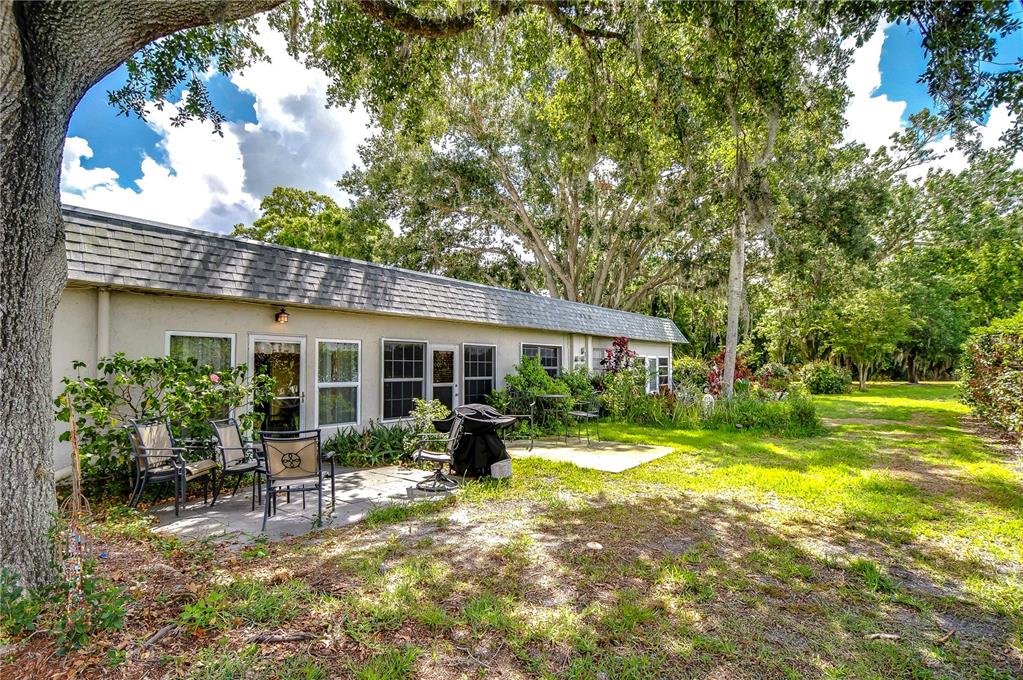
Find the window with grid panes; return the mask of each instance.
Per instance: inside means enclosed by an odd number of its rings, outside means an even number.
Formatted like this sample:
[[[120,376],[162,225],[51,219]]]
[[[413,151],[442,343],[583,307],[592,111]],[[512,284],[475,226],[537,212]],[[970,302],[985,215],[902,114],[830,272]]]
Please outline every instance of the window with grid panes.
[[[560,375],[561,359],[561,347],[552,345],[522,344],[522,357],[534,357],[538,358],[541,365],[550,376],[555,378]]]
[[[494,346],[472,345],[466,344],[464,348],[463,357],[464,391],[463,403],[485,403],[485,398],[493,391],[495,384],[495,350]]]
[[[418,342],[394,341],[385,341],[383,348],[383,419],[392,420],[408,416],[413,408],[413,399],[422,399],[425,391],[425,366],[426,344]]]

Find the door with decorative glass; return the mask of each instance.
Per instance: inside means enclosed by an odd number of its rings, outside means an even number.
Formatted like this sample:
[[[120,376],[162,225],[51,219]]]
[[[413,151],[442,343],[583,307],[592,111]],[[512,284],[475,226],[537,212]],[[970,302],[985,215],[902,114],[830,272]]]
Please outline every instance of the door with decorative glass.
[[[269,401],[254,408],[264,417],[260,428],[267,431],[293,431],[302,429],[303,417],[304,393],[303,382],[305,354],[305,339],[275,336],[252,336],[250,342],[250,367],[253,374],[268,375],[275,380],[274,397]]]
[[[433,398],[439,401],[452,410],[458,405],[457,377],[458,373],[458,352],[455,346],[434,345],[431,350],[432,356],[431,379]]]

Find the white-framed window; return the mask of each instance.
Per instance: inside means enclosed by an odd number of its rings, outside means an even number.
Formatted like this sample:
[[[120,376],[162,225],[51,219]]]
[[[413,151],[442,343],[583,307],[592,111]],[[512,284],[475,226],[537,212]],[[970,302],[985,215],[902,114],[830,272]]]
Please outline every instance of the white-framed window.
[[[383,339],[382,344],[382,420],[395,420],[407,417],[413,409],[413,399],[424,399],[426,368],[427,343],[423,341]]]
[[[463,349],[463,402],[467,404],[476,403],[485,403],[485,398],[495,389],[496,371],[496,346],[492,345],[472,344],[464,344]]]
[[[317,427],[358,424],[361,419],[361,342],[357,340],[317,339],[316,368],[316,403]]]
[[[671,364],[670,357],[658,356],[640,356],[636,358],[637,363],[645,369],[646,375],[646,389],[648,393],[659,393],[663,387],[670,387],[671,383]]]
[[[537,357],[541,365],[551,377],[559,377],[562,363],[561,361],[563,348],[559,345],[550,345],[521,343],[521,357]]]
[[[165,355],[171,357],[179,359],[189,359],[194,358],[200,366],[206,365],[211,367],[214,371],[224,370],[235,365],[235,335],[228,333],[217,333],[186,331],[168,331],[165,336]]]

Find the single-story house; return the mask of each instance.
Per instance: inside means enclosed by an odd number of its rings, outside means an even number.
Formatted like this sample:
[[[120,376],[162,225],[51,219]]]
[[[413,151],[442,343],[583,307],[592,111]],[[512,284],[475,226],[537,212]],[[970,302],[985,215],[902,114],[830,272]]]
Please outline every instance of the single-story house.
[[[556,299],[392,267],[141,220],[75,207],[64,207],[69,281],[56,311],[53,336],[53,392],[59,394],[61,377],[76,374],[71,364],[78,359],[92,367],[99,358],[121,351],[130,357],[172,355],[196,357],[216,367],[245,363],[251,371],[270,371],[276,377],[278,397],[265,410],[267,429],[321,428],[327,436],[339,428],[397,421],[408,415],[414,397],[436,398],[449,406],[483,401],[524,356],[536,356],[551,374],[580,366],[595,370],[613,337],[625,336],[650,369],[649,390],[670,383],[672,344],[687,341],[671,320]],[[59,472],[70,464],[67,446],[58,442],[54,465]]]

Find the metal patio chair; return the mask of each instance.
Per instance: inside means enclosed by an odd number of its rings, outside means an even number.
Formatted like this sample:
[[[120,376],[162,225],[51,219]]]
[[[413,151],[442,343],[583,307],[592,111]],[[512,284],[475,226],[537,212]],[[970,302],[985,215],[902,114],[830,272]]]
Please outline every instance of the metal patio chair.
[[[262,527],[261,531],[265,532],[267,520],[271,514],[276,512],[276,494],[282,491],[290,495],[291,491],[301,491],[305,508],[305,491],[315,491],[317,495],[318,509],[317,517],[322,519],[323,505],[323,491],[322,486],[324,475],[319,429],[288,432],[269,432],[263,431],[259,433],[263,449],[263,461],[265,466],[266,494]]]
[[[599,413],[600,409],[599,402],[595,399],[585,400],[577,401],[572,409],[567,414],[576,421],[577,437],[581,443],[582,439],[582,434],[585,429],[587,447],[590,443],[590,424],[593,423],[594,431],[597,440],[600,441],[599,428]]]
[[[130,420],[127,428],[135,462],[136,480],[129,502],[129,507],[136,507],[146,486],[155,483],[173,482],[174,486],[175,516],[185,504],[187,497],[187,482],[202,478],[203,484],[204,504],[207,500],[210,477],[215,477],[217,465],[215,461],[207,459],[191,462],[185,460],[184,455],[188,448],[176,445],[167,420],[153,419],[145,421]]]
[[[528,450],[532,450],[534,445],[536,411],[537,407],[536,398],[529,394],[509,391],[508,413],[504,414],[515,418],[520,422],[528,422],[527,430],[529,442]],[[516,437],[516,425],[505,429],[502,433],[502,438],[508,441],[527,438],[525,436]]]
[[[450,430],[446,433],[430,433],[420,434],[416,440],[416,448],[413,455],[413,461],[436,463],[437,466],[431,476],[416,484],[417,489],[429,492],[441,492],[453,490],[458,484],[457,480],[444,472],[445,465],[450,469],[453,463],[453,456],[464,429],[464,417],[456,412],[452,418]]]
[[[251,442],[247,442],[243,439],[238,422],[233,418],[211,421],[210,425],[213,429],[216,439],[216,447],[220,455],[220,473],[214,486],[213,505],[217,501],[225,478],[229,476],[237,477],[231,496],[236,493],[244,476],[248,474],[253,475],[251,508],[253,511],[258,498],[262,504],[262,477],[265,473],[260,456],[261,447]]]

